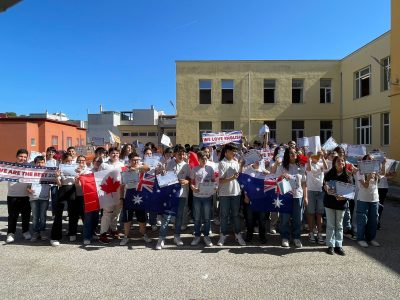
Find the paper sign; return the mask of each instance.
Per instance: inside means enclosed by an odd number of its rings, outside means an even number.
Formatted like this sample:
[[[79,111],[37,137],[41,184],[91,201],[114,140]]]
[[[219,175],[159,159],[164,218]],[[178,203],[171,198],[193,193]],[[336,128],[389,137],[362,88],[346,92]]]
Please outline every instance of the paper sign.
[[[131,186],[137,186],[137,185],[139,182],[139,172],[131,171],[127,171],[122,173],[122,180],[124,184]]]
[[[59,167],[61,174],[66,177],[75,177],[77,175],[76,170],[78,165],[76,164],[60,164]]]
[[[216,183],[214,182],[202,182],[204,183],[200,183],[198,189],[199,187],[199,194],[202,195],[211,196],[215,194],[216,190]]]
[[[254,149],[252,149],[248,151],[243,157],[245,161],[245,165],[247,166],[259,161],[262,160],[262,157],[258,151]]]
[[[385,172],[388,173],[392,173],[396,172],[399,165],[399,161],[398,161],[391,159],[387,159],[385,165]]]
[[[281,180],[283,181],[277,182],[278,188],[279,186],[279,191],[281,195],[288,193],[288,192],[292,191],[292,189],[291,185],[289,181],[285,179]]]
[[[325,143],[322,147],[325,151],[331,151],[335,149],[338,145],[334,139],[332,138],[334,137],[330,137]]]
[[[171,143],[171,141],[170,137],[166,136],[168,135],[163,134],[161,138],[161,144],[166,145],[164,146],[170,147]]]
[[[299,148],[302,147],[308,147],[309,145],[309,139],[308,137],[304,137],[302,138],[297,138],[297,145]]]
[[[265,133],[269,133],[270,131],[268,126],[267,125],[263,125],[259,130],[259,136],[263,136]]]
[[[360,174],[379,173],[381,168],[380,163],[379,161],[373,160],[362,160],[358,162],[358,169],[359,167]]]
[[[154,156],[149,157],[145,157],[143,161],[143,163],[148,165],[151,169],[156,168],[160,163],[160,157],[158,156],[152,155]]]
[[[339,196],[346,197],[344,198],[350,199],[354,199],[355,195],[356,188],[355,185],[353,185],[339,181],[336,181],[336,194]]]
[[[379,161],[381,164],[384,160],[386,155],[384,152],[376,151],[371,151],[369,154],[374,158],[372,159]]]
[[[41,152],[33,151],[31,151],[30,154],[28,161],[29,162],[33,162],[34,160],[37,156],[41,156],[42,154]]]
[[[321,147],[320,136],[311,136],[313,137],[308,137],[308,141],[309,145],[308,147],[308,151],[314,153],[312,154],[317,154],[320,150],[321,152]]]
[[[179,181],[177,175],[174,171],[168,171],[164,174],[159,174],[155,177],[157,177],[158,186],[163,187],[175,184],[180,182]]]
[[[362,145],[347,145],[347,155],[353,157],[363,157],[365,154],[366,156],[366,147]]]

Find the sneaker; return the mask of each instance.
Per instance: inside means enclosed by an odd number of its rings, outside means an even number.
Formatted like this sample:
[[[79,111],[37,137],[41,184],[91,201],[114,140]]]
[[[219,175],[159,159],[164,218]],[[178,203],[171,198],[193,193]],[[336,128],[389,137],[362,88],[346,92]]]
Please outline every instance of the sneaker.
[[[14,241],[14,234],[13,233],[9,233],[7,236],[6,241],[6,243],[13,243]]]
[[[316,241],[315,237],[313,232],[310,232],[308,236],[309,237],[309,241],[313,243],[317,242]]]
[[[99,242],[103,244],[110,244],[110,241],[105,233],[104,233],[100,235]]]
[[[368,247],[368,243],[365,241],[358,241],[358,243],[361,247],[366,248]]]
[[[289,247],[289,243],[288,239],[282,239],[282,241],[281,246],[285,248],[288,248]]]
[[[152,225],[151,228],[152,231],[157,231],[158,228],[157,225]]]
[[[323,234],[318,233],[317,238],[317,240],[318,244],[322,244],[321,245],[325,244],[325,241],[322,235]]]
[[[301,239],[294,239],[294,244],[296,248],[302,248],[302,244],[300,240]]]
[[[25,232],[23,234],[24,239],[27,240],[31,240],[32,236],[29,231]]]
[[[111,231],[111,236],[115,239],[120,239],[120,232],[117,230],[113,231]]]
[[[164,246],[164,239],[160,238],[159,237],[157,244],[155,248],[157,250],[161,250]]]
[[[76,235],[71,235],[73,236],[69,236],[69,241],[71,242],[75,242],[77,238]]]
[[[129,238],[125,237],[121,240],[120,245],[120,246],[124,246],[128,244],[129,240]]]
[[[213,245],[213,244],[209,236],[205,236],[204,235],[203,240],[207,247],[212,247]]]
[[[174,242],[177,246],[181,246],[184,245],[184,244],[181,239],[179,235],[175,235],[174,238]]]
[[[219,246],[223,246],[226,240],[227,236],[226,235],[222,235],[221,233],[220,238],[217,244]]]
[[[34,242],[38,240],[39,238],[40,240],[40,233],[36,232],[32,235],[31,241]]]
[[[334,252],[338,254],[338,255],[345,256],[345,252],[342,247],[335,247],[334,250]]]
[[[191,246],[197,246],[200,242],[200,237],[196,236],[191,243]]]
[[[83,244],[86,245],[90,245],[91,244],[91,240],[87,239],[84,239]]]
[[[334,250],[333,247],[328,247],[327,252],[327,254],[333,255],[334,254]]]
[[[347,238],[352,239],[350,240],[355,240],[357,239],[355,235],[352,230],[347,230],[344,232],[344,236]]]
[[[43,232],[41,232],[40,235],[40,239],[43,240],[47,240],[48,238],[48,236]]]
[[[371,240],[370,243],[371,245],[376,247],[380,247],[380,244],[375,240]]]
[[[142,237],[142,239],[147,243],[149,243],[153,240],[146,235],[148,234],[144,234]]]
[[[270,234],[275,235],[277,233],[276,229],[272,228],[271,230],[270,228]]]
[[[240,244],[238,245],[245,246],[246,246],[246,243],[243,238],[241,234],[242,233],[237,233],[239,234],[235,234],[236,241]]]
[[[57,240],[50,240],[50,242],[51,246],[56,247],[60,245],[60,242]]]

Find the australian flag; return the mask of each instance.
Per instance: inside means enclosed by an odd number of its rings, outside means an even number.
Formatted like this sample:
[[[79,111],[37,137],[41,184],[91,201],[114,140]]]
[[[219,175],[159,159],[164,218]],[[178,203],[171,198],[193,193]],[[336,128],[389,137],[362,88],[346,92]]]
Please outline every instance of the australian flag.
[[[241,187],[245,192],[250,200],[250,206],[253,211],[278,212],[285,213],[292,213],[293,198],[293,194],[290,192],[283,195],[280,194],[277,183],[279,181],[275,178],[267,178],[253,177],[247,174],[241,173],[239,176],[238,180]]]
[[[140,173],[139,182],[137,188],[130,189],[126,190],[124,202],[124,209],[136,209],[164,214],[164,213],[171,214],[176,214],[179,204],[179,194],[181,187],[179,183],[160,188],[154,174],[146,173]]]

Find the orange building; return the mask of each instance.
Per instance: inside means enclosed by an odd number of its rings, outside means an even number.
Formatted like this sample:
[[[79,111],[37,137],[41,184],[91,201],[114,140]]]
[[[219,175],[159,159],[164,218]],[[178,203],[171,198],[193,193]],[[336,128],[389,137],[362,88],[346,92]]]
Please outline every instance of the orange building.
[[[44,118],[22,118],[16,117],[14,118],[0,118],[0,160],[5,161],[14,161],[17,149],[21,148],[25,148],[29,151],[45,152],[47,147],[52,146],[59,150],[64,150],[70,146],[86,146],[86,129],[80,128],[73,124]]]

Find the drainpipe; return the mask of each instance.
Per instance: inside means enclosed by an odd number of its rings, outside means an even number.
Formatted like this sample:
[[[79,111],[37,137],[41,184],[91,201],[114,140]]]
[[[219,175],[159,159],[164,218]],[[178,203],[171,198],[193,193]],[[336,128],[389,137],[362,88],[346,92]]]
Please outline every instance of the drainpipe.
[[[343,84],[342,71],[340,74],[340,143],[343,143]]]
[[[250,142],[251,136],[251,122],[250,117],[251,113],[250,108],[251,110],[250,101],[250,92],[251,94],[250,85],[250,71],[248,74],[248,138]]]

